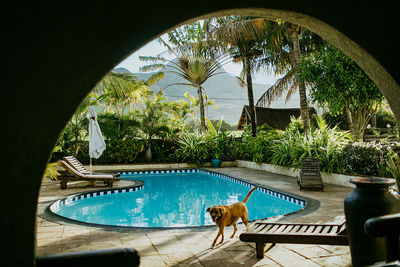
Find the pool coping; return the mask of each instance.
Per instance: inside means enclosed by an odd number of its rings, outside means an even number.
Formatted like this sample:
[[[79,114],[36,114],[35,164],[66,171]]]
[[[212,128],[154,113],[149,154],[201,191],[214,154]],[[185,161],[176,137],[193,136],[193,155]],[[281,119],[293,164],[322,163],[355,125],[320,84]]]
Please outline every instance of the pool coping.
[[[50,207],[57,202],[64,201],[68,199],[78,200],[87,197],[85,196],[93,197],[93,195],[103,195],[99,193],[110,192],[110,194],[125,192],[129,192],[129,189],[133,189],[132,191],[142,190],[145,185],[143,181],[135,179],[133,180],[139,183],[131,186],[127,186],[114,189],[106,189],[94,190],[72,194],[62,198],[45,203],[42,203],[47,206],[39,216],[50,221],[56,222],[60,224],[65,223],[89,227],[94,227],[112,230],[121,230],[125,231],[130,229],[141,230],[174,230],[195,229],[197,230],[215,228],[216,225],[195,226],[177,227],[144,227],[100,224],[84,222],[68,218],[57,214],[51,211]],[[283,191],[272,187],[249,181],[244,178],[240,178],[230,174],[226,174],[211,170],[199,168],[181,168],[177,169],[164,169],[124,171],[118,172],[116,173],[127,174],[161,173],[173,173],[175,172],[180,173],[198,171],[210,174],[217,177],[230,180],[233,179],[233,182],[239,183],[246,186],[256,186],[261,191],[270,195],[264,190],[275,192],[273,193],[300,200],[305,202],[304,206],[299,210],[282,215],[278,215],[260,219],[251,220],[248,222],[279,220],[285,218],[290,218],[307,215],[315,211],[319,208],[320,204],[318,200]],[[273,194],[273,196],[289,202],[293,202]],[[238,222],[238,224],[243,224],[242,222]]]

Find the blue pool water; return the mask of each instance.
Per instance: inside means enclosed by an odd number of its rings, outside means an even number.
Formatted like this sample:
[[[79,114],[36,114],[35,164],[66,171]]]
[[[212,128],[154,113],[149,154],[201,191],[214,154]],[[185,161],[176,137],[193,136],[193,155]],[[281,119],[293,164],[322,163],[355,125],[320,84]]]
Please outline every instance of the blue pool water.
[[[211,218],[206,211],[208,207],[216,205],[228,205],[244,199],[249,191],[253,186],[230,177],[206,171],[193,170],[189,173],[122,174],[120,179],[132,179],[144,181],[144,188],[133,192],[120,192],[112,193],[106,191],[101,193],[82,195],[68,198],[54,203],[50,208],[52,212],[67,218],[83,222],[105,225],[139,227],[187,227],[213,225]],[[253,193],[247,203],[250,220],[260,219],[294,212],[304,207],[305,201],[301,200],[266,189],[261,188]]]

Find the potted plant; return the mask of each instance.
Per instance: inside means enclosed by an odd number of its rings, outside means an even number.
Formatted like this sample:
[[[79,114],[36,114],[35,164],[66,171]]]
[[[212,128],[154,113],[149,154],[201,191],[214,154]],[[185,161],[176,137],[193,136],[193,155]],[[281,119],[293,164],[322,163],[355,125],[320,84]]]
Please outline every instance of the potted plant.
[[[219,149],[217,149],[215,148],[216,153],[215,151],[214,156],[212,159],[212,166],[216,168],[221,167],[222,161],[222,159],[220,158],[222,155],[222,154]]]
[[[218,134],[215,138],[213,144],[214,144],[213,149],[213,151],[212,166],[217,168],[220,167],[221,167],[222,161],[221,157],[223,156],[224,147],[225,143],[222,134]]]

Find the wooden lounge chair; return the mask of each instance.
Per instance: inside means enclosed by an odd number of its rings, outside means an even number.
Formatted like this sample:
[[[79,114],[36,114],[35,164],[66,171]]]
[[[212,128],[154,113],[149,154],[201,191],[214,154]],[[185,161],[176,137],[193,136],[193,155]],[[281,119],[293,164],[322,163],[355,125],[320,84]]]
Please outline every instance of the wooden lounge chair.
[[[270,249],[277,243],[308,244],[342,245],[348,245],[348,240],[345,222],[338,224],[311,224],[289,223],[255,223],[253,227],[246,232],[240,235],[240,240],[246,242],[256,242],[256,248],[257,258],[263,258],[265,245],[267,243],[271,243]]]
[[[67,184],[69,180],[82,181],[103,181],[108,187],[112,187],[114,181],[119,181],[119,180],[115,175],[109,174],[95,174],[83,173],[79,171],[72,166],[64,160],[60,160],[60,162],[64,168],[65,168],[66,172],[62,172],[60,176],[61,181],[60,184],[61,189],[65,189],[67,188]]]
[[[319,188],[323,191],[324,185],[321,176],[319,168],[319,161],[318,159],[308,158],[303,158],[301,161],[301,169],[300,169],[297,182],[300,190],[303,188],[307,188],[314,187]]]
[[[79,172],[83,173],[84,174],[91,174],[89,170],[86,169],[82,163],[73,156],[71,155],[72,156],[67,156],[63,158],[65,162],[66,162]],[[120,174],[113,174],[114,179],[115,178],[120,176]],[[101,174],[105,174],[103,173],[95,172],[94,174],[98,175]],[[109,175],[108,173],[107,175]]]

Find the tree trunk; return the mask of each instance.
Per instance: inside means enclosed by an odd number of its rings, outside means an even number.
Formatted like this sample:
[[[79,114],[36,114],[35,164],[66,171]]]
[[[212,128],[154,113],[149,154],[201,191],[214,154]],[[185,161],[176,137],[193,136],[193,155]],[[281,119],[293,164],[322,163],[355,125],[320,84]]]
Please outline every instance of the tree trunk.
[[[152,160],[151,144],[151,139],[148,139],[148,145],[147,149],[145,153],[145,159],[147,162],[151,162]]]
[[[348,124],[349,129],[353,134],[354,137],[355,135],[355,131],[352,118],[351,112],[348,105],[347,101],[345,101],[344,104],[344,112],[347,124]]]
[[[357,109],[353,116],[354,120],[355,118],[354,125],[354,133],[355,131],[354,137],[354,141],[358,141],[363,140],[364,132],[367,125],[372,115],[376,113],[376,109],[372,106],[369,106],[365,104],[363,106]]]
[[[306,89],[305,83],[301,77],[301,74],[299,68],[298,68],[300,60],[300,47],[296,25],[292,25],[291,29],[291,33],[293,41],[294,63],[296,71],[296,79],[298,83],[300,99],[300,107],[301,117],[303,122],[303,126],[305,131],[308,132],[310,131],[310,122],[308,108],[307,104]]]
[[[371,118],[371,126],[376,128],[377,126],[377,117],[375,112]]]
[[[197,92],[199,97],[200,111],[200,116],[201,128],[201,132],[204,133],[206,132],[205,117],[204,99],[203,98],[201,85],[198,85],[197,88]]]
[[[251,122],[252,134],[253,137],[256,137],[257,134],[256,129],[256,116],[254,102],[253,87],[251,73],[250,60],[248,56],[244,56],[244,63],[246,76],[246,80],[248,93],[249,109],[249,113]]]

